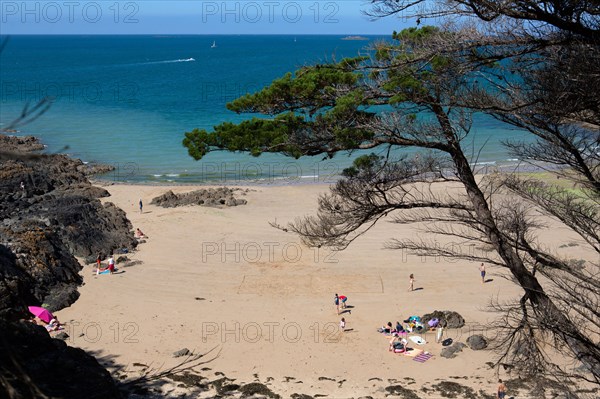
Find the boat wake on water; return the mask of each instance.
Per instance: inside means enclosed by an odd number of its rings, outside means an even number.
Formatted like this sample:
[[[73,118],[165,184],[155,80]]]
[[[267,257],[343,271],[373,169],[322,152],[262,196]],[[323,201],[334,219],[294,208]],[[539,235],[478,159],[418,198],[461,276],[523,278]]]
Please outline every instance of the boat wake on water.
[[[175,63],[188,62],[192,62],[197,61],[193,58],[188,58],[184,59],[167,60],[161,61],[152,61],[139,63],[131,64],[129,65],[144,65],[163,64]]]

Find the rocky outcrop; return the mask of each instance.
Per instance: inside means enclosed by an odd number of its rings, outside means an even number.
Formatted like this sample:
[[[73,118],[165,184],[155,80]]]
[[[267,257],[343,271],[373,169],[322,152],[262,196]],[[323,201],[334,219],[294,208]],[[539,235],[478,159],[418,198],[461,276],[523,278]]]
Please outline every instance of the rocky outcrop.
[[[464,347],[466,347],[467,346],[463,343],[459,342],[455,342],[450,346],[446,347],[441,350],[440,356],[446,358],[453,358],[457,356],[457,353],[461,352]]]
[[[79,165],[78,170],[87,176],[91,176],[95,175],[104,174],[115,170],[115,167],[111,165],[95,163],[91,163],[87,164]]]
[[[0,389],[1,398],[12,390],[14,397],[23,398],[58,397],[68,399],[101,398],[122,398],[115,383],[108,372],[98,364],[95,358],[87,354],[83,350],[70,347],[63,341],[51,338],[43,327],[27,322],[10,323],[0,319],[0,375],[4,376]]]
[[[425,326],[432,319],[437,318],[444,327],[449,328],[461,328],[465,325],[465,321],[463,317],[458,313],[454,311],[449,311],[447,310],[443,311],[439,311],[437,310],[431,313],[423,315],[422,321]]]
[[[107,191],[91,185],[86,176],[87,165],[63,155],[45,155],[32,152],[44,148],[35,139],[0,136],[0,373],[4,378],[0,388],[11,389],[14,397],[46,397],[79,398],[97,397],[116,398],[120,395],[109,373],[91,356],[79,349],[68,347],[65,342],[51,338],[44,328],[17,319],[29,317],[27,305],[42,305],[52,311],[57,311],[72,304],[78,297],[77,287],[83,282],[78,272],[82,269],[75,256],[85,257],[100,253],[106,254],[120,248],[133,249],[136,245],[131,226],[123,211],[109,203],[103,205],[98,198],[109,196]],[[5,393],[0,389],[0,398]]]
[[[487,348],[488,344],[487,339],[482,335],[473,335],[469,337],[468,337],[466,341],[467,345],[473,350],[481,350]]]
[[[78,298],[77,287],[82,282],[79,274],[80,266],[74,256],[86,257],[101,253],[105,254],[124,247],[132,250],[137,243],[130,232],[132,228],[123,211],[110,203],[102,204],[98,198],[109,196],[107,191],[91,185],[86,176],[81,170],[83,163],[63,155],[31,154],[31,150],[40,148],[34,139],[0,136],[0,140],[11,152],[10,159],[0,158],[0,276],[0,317],[15,319],[27,315],[26,305],[37,305],[44,304],[52,311],[68,306]],[[19,152],[21,142],[25,145],[25,151]]]
[[[234,198],[234,192],[239,191],[243,196],[245,192],[240,189],[232,189],[224,187],[214,189],[204,189],[182,194],[176,194],[170,191],[160,196],[154,198],[150,203],[166,208],[190,205],[215,206],[235,206],[248,204],[245,199]]]
[[[33,136],[20,136],[22,137],[4,135],[0,134],[0,147],[3,151],[7,152],[18,153],[28,153],[40,151],[44,150],[44,145],[40,143],[38,139]]]

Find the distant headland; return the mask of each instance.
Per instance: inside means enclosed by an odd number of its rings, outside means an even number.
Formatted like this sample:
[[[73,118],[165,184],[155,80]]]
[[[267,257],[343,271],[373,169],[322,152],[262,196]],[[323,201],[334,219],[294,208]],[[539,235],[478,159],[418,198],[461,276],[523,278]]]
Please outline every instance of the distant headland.
[[[369,40],[368,38],[361,36],[347,36],[341,39],[342,40]]]

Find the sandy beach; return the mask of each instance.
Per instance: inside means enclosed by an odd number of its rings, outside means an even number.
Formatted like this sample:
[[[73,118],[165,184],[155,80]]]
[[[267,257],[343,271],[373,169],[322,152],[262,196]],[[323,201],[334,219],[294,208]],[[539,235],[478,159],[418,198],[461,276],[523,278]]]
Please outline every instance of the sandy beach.
[[[386,397],[385,388],[396,383],[418,392],[422,398],[441,396],[431,387],[444,379],[469,386],[477,393],[494,394],[499,376],[485,364],[496,358],[491,350],[474,351],[466,347],[454,360],[438,356],[443,346],[435,343],[434,333],[425,333],[426,345],[417,347],[435,355],[423,364],[388,351],[388,340],[375,330],[382,325],[438,310],[458,311],[467,321],[463,330],[447,330],[444,335],[462,343],[472,334],[493,335],[480,327],[496,316],[485,309],[492,298],[501,302],[518,297],[521,292],[500,268],[487,267],[487,284],[482,284],[477,263],[414,256],[383,248],[388,239],[423,235],[414,228],[382,221],[344,251],[336,253],[304,247],[298,237],[270,227],[269,222],[284,223],[316,211],[318,194],[328,191],[327,185],[301,185],[242,187],[248,205],[226,208],[192,206],[166,209],[150,205],[151,199],[171,189],[178,194],[198,188],[181,186],[109,185],[110,198],[103,198],[125,210],[135,229],[139,228],[150,238],[126,257],[139,263],[129,267],[120,267],[120,274],[95,276],[92,265],[83,266],[84,285],[79,289],[81,296],[75,304],[57,313],[70,335],[69,344],[89,351],[117,375],[135,375],[146,365],[156,369],[170,368],[181,360],[172,353],[186,347],[195,354],[215,349],[204,359],[215,359],[195,369],[209,380],[219,378],[221,372],[239,384],[260,381],[285,398],[295,393],[339,398],[368,396]],[[548,220],[548,228],[539,235],[550,246],[579,241],[568,229]],[[333,301],[334,293],[348,296],[349,312],[337,316]],[[579,247],[556,250],[577,252],[577,258],[589,255]],[[410,273],[415,273],[415,291],[408,291]],[[340,317],[346,318],[348,332],[339,331]],[[138,207],[140,197],[144,203],[143,214]]]

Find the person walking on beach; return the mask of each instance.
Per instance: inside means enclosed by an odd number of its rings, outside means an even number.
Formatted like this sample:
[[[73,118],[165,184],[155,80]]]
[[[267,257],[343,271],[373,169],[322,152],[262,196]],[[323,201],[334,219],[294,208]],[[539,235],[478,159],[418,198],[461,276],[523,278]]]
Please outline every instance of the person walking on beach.
[[[342,318],[340,322],[340,330],[343,332],[345,332],[345,328],[346,324],[345,318]]]
[[[143,203],[141,198],[139,201],[139,205],[140,213],[143,213]]]
[[[486,283],[485,282],[485,278],[486,272],[484,263],[481,263],[480,267],[479,268],[481,276],[482,284]]]
[[[101,267],[101,255],[102,254],[98,253],[96,260],[97,269],[100,269]]]
[[[507,389],[505,385],[502,380],[503,379],[499,379],[499,384],[497,392],[497,398],[500,399],[504,399],[506,394]]]
[[[339,316],[340,312],[340,300],[338,295],[336,292],[334,299],[334,304],[336,308],[336,312]]]
[[[414,291],[414,283],[415,279],[414,278],[414,274],[410,274],[409,279],[409,291]]]

